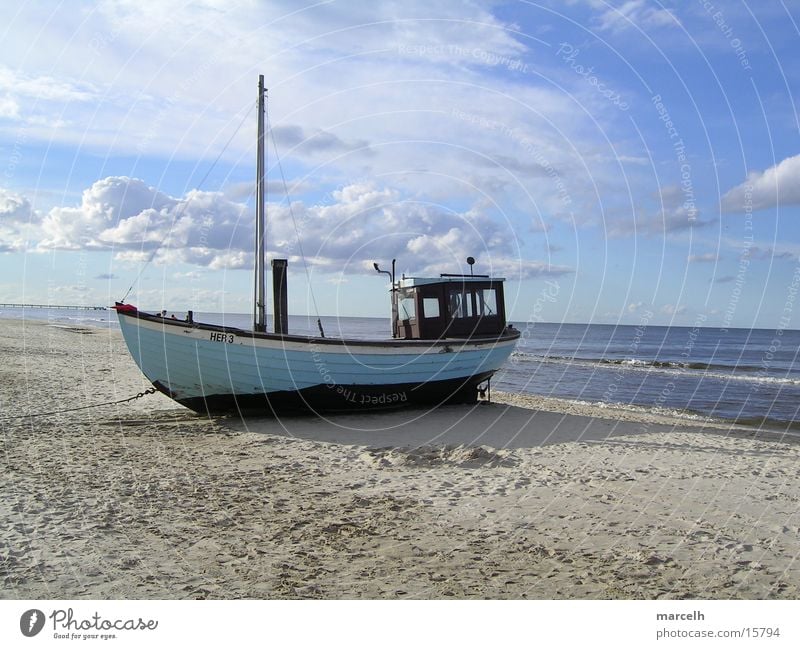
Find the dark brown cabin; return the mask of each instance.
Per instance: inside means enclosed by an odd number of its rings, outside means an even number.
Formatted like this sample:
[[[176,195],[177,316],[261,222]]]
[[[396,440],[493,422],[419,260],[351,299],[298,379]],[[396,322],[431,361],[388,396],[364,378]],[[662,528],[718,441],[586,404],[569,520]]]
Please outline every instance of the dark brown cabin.
[[[397,285],[397,329],[399,338],[412,339],[466,338],[496,336],[502,334],[506,327],[503,287],[504,278],[492,278],[481,276],[443,276],[439,278],[402,278]]]

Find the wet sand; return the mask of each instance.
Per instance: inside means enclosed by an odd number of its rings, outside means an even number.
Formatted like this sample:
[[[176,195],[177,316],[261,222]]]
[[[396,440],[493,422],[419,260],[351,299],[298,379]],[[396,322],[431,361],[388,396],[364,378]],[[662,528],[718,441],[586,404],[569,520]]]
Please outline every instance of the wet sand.
[[[150,387],[130,358],[118,331],[50,326],[42,322],[0,321],[0,423],[3,435],[0,564],[4,598],[28,599],[125,598],[654,598],[797,599],[800,595],[800,445],[792,438],[706,422],[541,398],[494,393],[494,404],[315,418],[209,418],[198,416],[156,393],[126,404],[69,412],[64,409],[127,398]],[[53,411],[59,414],[13,419],[7,417]]]

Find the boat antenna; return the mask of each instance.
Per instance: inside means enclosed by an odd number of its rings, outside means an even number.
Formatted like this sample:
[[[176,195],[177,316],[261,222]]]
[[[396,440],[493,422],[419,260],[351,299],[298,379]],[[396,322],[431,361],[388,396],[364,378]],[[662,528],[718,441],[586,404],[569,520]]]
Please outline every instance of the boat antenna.
[[[298,248],[302,261],[313,306],[317,320],[317,326],[323,339],[325,336],[312,284],[307,262],[305,257],[301,239],[296,219],[294,214],[286,180],[272,129],[267,114],[267,124],[276,159],[276,163],[281,177],[289,211],[295,232],[298,244]]]

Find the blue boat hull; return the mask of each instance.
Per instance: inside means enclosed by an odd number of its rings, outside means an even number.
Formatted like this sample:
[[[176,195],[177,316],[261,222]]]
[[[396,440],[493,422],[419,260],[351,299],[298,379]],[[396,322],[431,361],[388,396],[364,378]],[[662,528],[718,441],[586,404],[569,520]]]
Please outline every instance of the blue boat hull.
[[[365,341],[262,334],[208,325],[190,324],[118,308],[121,329],[130,353],[146,377],[161,391],[188,408],[205,413],[240,411],[275,412],[301,411],[364,410],[408,405],[475,402],[479,384],[486,381],[510,356],[519,334],[515,331],[491,338],[426,341],[415,340]]]

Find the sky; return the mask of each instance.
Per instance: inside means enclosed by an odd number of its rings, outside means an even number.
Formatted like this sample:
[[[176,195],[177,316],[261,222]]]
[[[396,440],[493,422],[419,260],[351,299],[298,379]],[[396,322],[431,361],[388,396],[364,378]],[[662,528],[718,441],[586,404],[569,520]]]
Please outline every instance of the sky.
[[[411,276],[468,272],[467,256],[476,258],[475,272],[505,277],[508,319],[522,327],[541,321],[797,329],[800,280],[800,120],[795,93],[800,84],[800,2],[642,0],[313,2],[251,0],[32,2],[0,3],[0,302],[108,305],[121,298],[144,309],[249,312],[252,308],[257,75],[264,74],[268,91],[268,257],[288,258],[290,313],[382,317],[390,313],[386,276],[375,273],[373,261]]]

